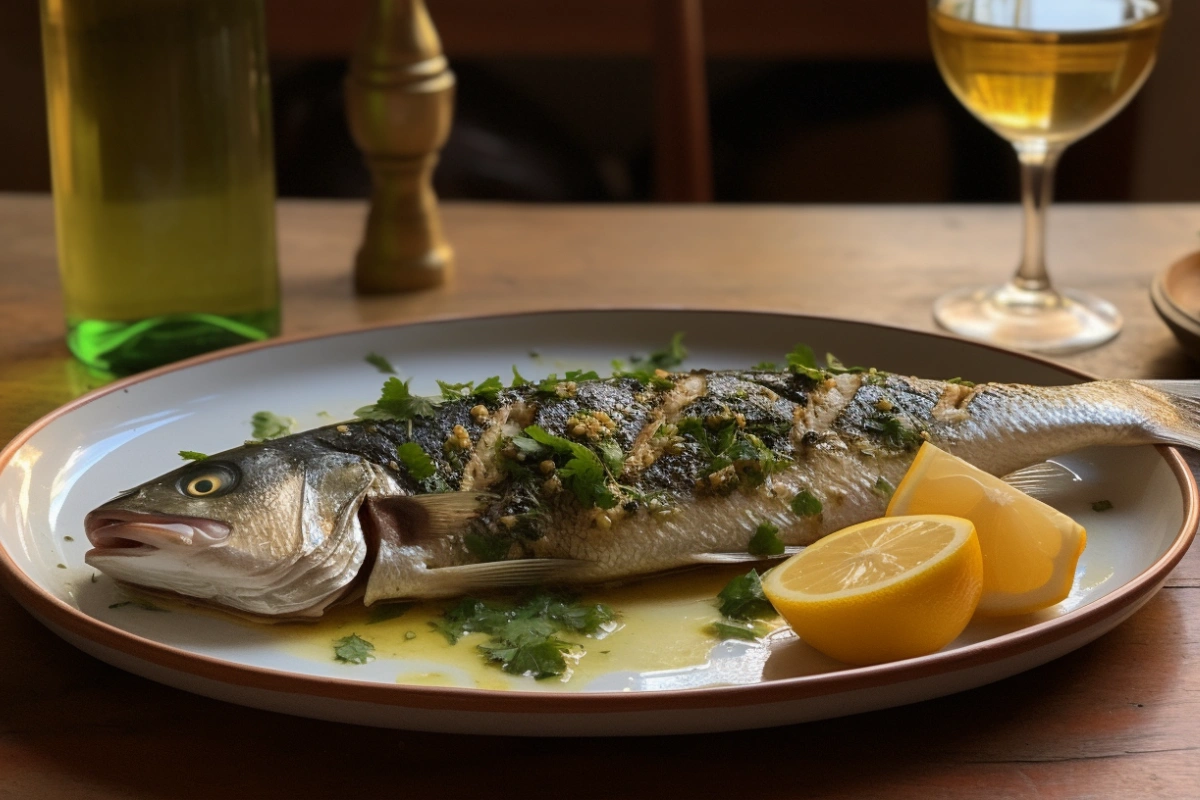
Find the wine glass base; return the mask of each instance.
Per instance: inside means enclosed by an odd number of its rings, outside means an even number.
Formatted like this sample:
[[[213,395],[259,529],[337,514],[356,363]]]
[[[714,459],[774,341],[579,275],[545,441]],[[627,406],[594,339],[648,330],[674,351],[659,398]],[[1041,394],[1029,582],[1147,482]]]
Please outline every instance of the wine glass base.
[[[1037,291],[1023,290],[1012,283],[1003,286],[960,290],[943,295],[934,304],[934,318],[941,326],[954,333],[1000,346],[1044,354],[1068,354],[1095,347],[1114,338],[1120,330],[1123,322],[1120,313],[1110,303],[1082,292],[1045,290]]]

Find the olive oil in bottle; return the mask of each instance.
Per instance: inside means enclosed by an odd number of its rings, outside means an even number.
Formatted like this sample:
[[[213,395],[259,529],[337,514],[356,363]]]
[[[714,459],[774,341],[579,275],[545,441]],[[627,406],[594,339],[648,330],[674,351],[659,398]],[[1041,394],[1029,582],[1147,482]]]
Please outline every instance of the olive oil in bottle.
[[[261,0],[41,0],[43,38],[59,260],[69,348],[85,364],[118,373],[132,372],[221,347],[262,339],[278,332],[279,308],[274,215],[274,178],[269,91]]]

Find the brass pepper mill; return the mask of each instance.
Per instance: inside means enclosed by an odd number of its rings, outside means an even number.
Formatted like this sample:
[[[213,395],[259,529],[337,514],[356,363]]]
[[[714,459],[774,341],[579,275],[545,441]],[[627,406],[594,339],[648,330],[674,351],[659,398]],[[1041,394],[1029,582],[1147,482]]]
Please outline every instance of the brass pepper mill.
[[[363,242],[356,256],[355,283],[359,293],[387,293],[431,287],[442,283],[453,264],[453,253],[443,236],[431,175],[451,126],[455,80],[442,53],[440,41],[423,0],[373,0],[362,38],[352,58],[346,82],[347,115],[352,136],[365,156],[374,186]]]

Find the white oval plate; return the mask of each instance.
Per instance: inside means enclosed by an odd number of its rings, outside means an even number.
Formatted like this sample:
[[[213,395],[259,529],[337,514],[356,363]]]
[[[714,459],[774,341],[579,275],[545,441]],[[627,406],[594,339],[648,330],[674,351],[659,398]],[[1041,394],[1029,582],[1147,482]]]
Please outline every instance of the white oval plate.
[[[660,347],[675,331],[686,331],[690,366],[737,368],[780,357],[798,341],[836,353],[845,363],[868,364],[903,374],[1039,384],[1073,383],[1081,376],[1034,358],[941,336],[849,321],[745,312],[643,310],[565,312],[428,322],[256,345],[204,357],[112,384],[56,411],[29,427],[0,454],[0,578],[23,605],[57,634],[103,661],[157,681],[231,702],[330,720],[431,731],[534,735],[621,735],[715,731],[793,723],[903,704],[975,687],[1039,665],[1093,640],[1124,620],[1152,596],[1187,549],[1197,524],[1197,492],[1191,473],[1173,449],[1149,447],[1086,450],[1057,459],[1082,477],[1079,490],[1054,502],[1085,525],[1090,535],[1070,599],[1052,609],[1002,624],[973,623],[949,648],[929,656],[867,668],[840,668],[804,655],[794,639],[775,649],[744,684],[683,688],[652,673],[597,681],[590,691],[508,691],[397,685],[396,665],[361,668],[306,659],[273,644],[269,627],[259,630],[202,614],[124,614],[111,612],[112,587],[83,564],[82,518],[88,510],[124,489],[178,466],[179,449],[222,450],[249,438],[249,414],[264,408],[296,417],[304,428],[327,423],[320,410],[342,419],[377,396],[382,376],[362,360],[370,351],[386,356],[419,393],[436,393],[435,378],[457,382],[509,371],[514,363],[528,379],[581,366],[606,371],[611,359]],[[1115,509],[1102,514],[1090,510],[1091,500],[1110,499]]]

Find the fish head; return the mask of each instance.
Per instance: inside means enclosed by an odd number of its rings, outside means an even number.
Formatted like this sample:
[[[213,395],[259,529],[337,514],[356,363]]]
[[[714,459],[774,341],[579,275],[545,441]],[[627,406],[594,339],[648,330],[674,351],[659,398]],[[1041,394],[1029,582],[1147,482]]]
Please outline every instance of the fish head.
[[[359,457],[333,452],[311,452],[283,443],[268,442],[239,448],[181,467],[122,494],[91,511],[85,519],[85,533],[93,546],[84,561],[115,579],[139,587],[176,594],[240,612],[266,616],[317,616],[351,585],[367,557],[367,549],[356,512],[374,478],[373,470]]]

